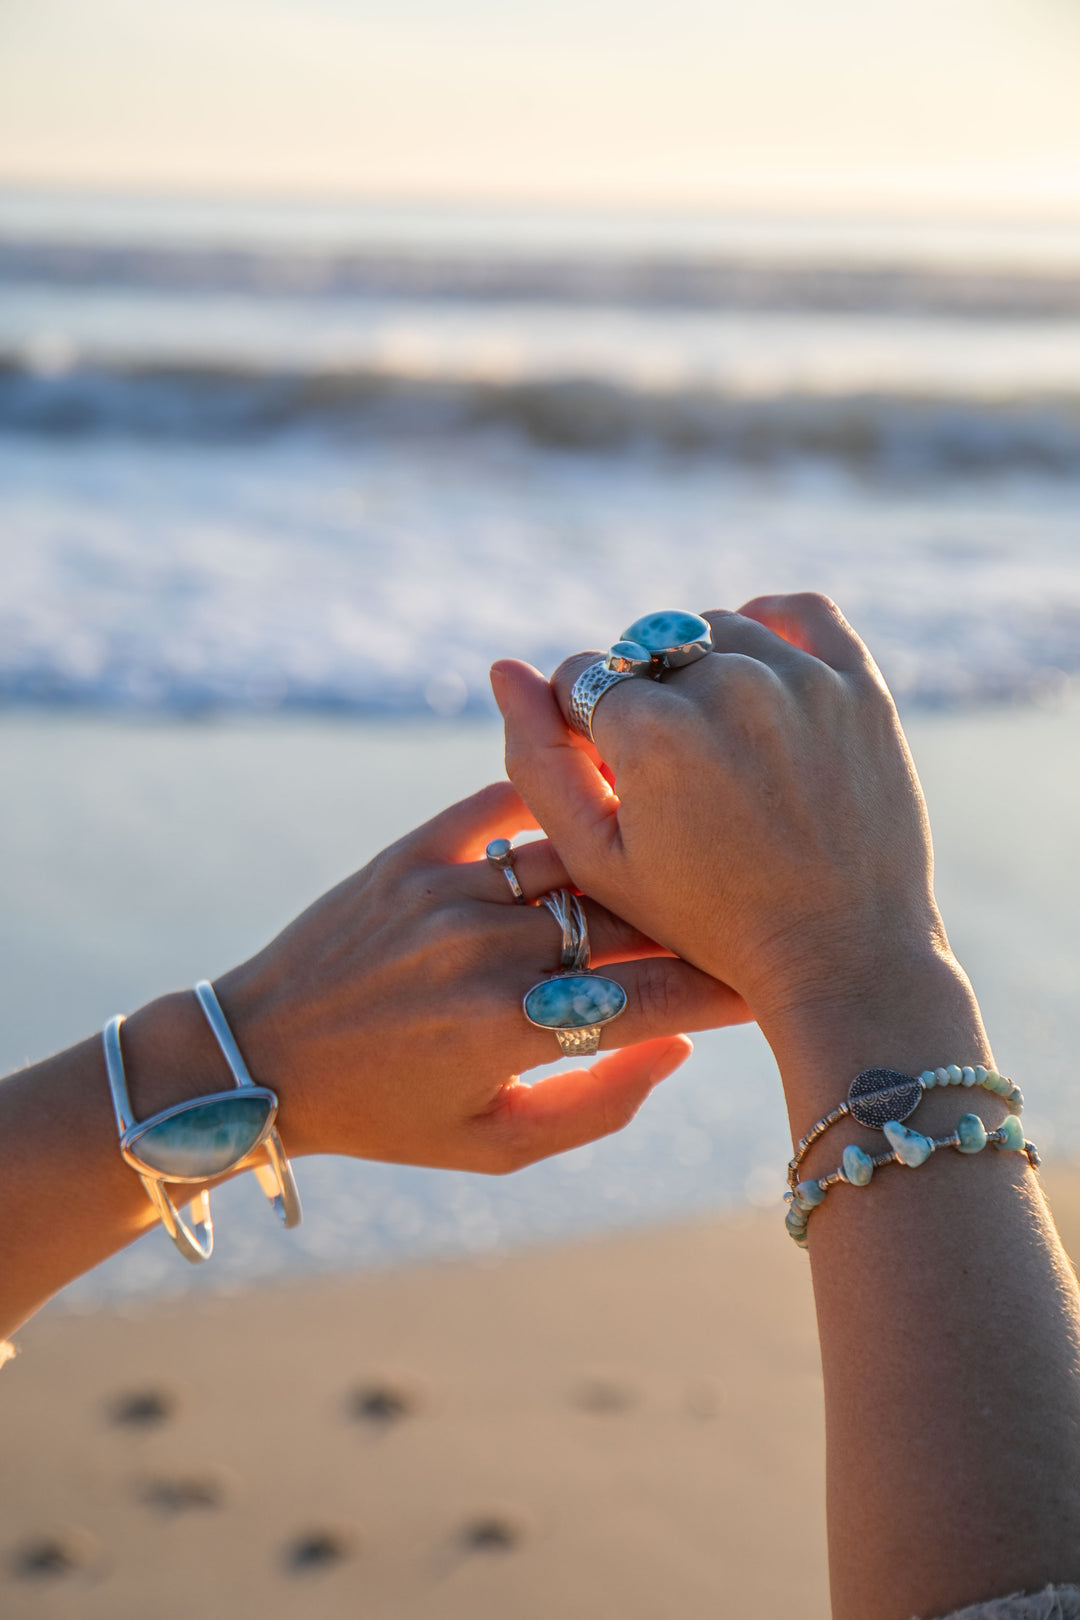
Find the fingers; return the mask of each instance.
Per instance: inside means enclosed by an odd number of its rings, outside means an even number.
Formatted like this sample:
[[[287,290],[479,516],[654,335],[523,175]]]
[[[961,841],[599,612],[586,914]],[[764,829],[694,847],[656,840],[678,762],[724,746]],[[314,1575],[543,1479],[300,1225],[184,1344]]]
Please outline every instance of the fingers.
[[[793,646],[819,659],[841,673],[854,674],[872,673],[880,680],[879,671],[867,648],[831,599],[817,592],[757,597],[738,610],[742,618],[756,621]]]
[[[577,745],[548,682],[531,666],[506,659],[492,667],[492,688],[505,722],[507,772],[526,804],[553,841],[570,873],[587,872],[603,859],[618,839],[617,800],[590,753]]]
[[[475,860],[482,855],[488,842],[498,836],[511,837],[522,831],[536,829],[537,823],[513,785],[508,782],[498,782],[488,786],[443,811],[410,834],[406,840],[413,854],[447,862],[461,862]]]
[[[682,1034],[645,1042],[610,1054],[588,1068],[561,1073],[529,1086],[516,1081],[502,1089],[492,1110],[475,1122],[481,1142],[481,1162],[498,1173],[513,1170],[620,1130],[631,1121],[655,1084],[674,1071],[693,1051],[692,1043]]]

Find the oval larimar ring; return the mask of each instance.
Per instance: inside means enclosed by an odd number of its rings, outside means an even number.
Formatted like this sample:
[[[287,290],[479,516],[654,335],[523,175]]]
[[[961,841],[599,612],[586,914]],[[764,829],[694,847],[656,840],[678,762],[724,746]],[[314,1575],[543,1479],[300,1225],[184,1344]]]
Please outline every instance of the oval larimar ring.
[[[499,837],[488,844],[485,852],[487,861],[495,868],[502,871],[517,904],[527,904],[527,900],[513,868],[513,848],[509,839]]]
[[[627,1004],[626,992],[616,981],[591,973],[563,973],[554,976],[531,987],[524,997],[523,1008],[527,1020],[536,1027],[548,1029],[555,1034],[562,1053],[571,1056],[591,1055],[598,1051],[602,1028],[622,1014]]]
[[[681,668],[705,656],[713,650],[711,630],[707,620],[700,615],[681,610],[662,610],[640,617],[625,631],[622,640],[644,648],[650,657],[654,677],[658,679],[665,671]]]

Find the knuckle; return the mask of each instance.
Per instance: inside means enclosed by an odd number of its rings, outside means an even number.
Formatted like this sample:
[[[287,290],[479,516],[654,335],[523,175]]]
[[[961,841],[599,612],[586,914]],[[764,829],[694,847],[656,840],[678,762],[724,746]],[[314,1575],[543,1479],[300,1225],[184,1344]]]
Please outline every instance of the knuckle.
[[[633,991],[635,1011],[646,1027],[663,1026],[670,1022],[679,1023],[679,1014],[685,1000],[677,979],[672,972],[669,960],[665,958],[653,958],[640,965]]]

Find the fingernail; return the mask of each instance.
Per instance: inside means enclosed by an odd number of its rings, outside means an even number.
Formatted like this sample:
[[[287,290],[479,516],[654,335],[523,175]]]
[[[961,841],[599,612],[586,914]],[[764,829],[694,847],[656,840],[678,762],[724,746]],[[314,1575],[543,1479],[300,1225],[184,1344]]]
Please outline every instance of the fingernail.
[[[495,700],[501,711],[503,711],[503,695],[505,691],[505,675],[500,663],[491,666],[489,673],[489,679]]]
[[[649,1070],[650,1081],[656,1082],[673,1073],[693,1052],[693,1043],[685,1036],[677,1036],[670,1041],[654,1061]]]

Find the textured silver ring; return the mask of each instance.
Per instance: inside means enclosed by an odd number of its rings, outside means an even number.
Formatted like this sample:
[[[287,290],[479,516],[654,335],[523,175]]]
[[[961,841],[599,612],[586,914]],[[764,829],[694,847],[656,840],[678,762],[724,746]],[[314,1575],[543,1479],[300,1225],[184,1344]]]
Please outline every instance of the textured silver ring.
[[[636,678],[633,674],[626,670],[610,668],[606,659],[601,659],[586,668],[574,682],[569,699],[569,720],[571,728],[595,743],[592,726],[594,711],[601,697],[615,685],[623,681]]]
[[[508,839],[501,838],[491,841],[487,846],[485,854],[490,865],[502,872],[510,888],[516,903],[524,905],[528,903],[513,867],[513,847]]]

